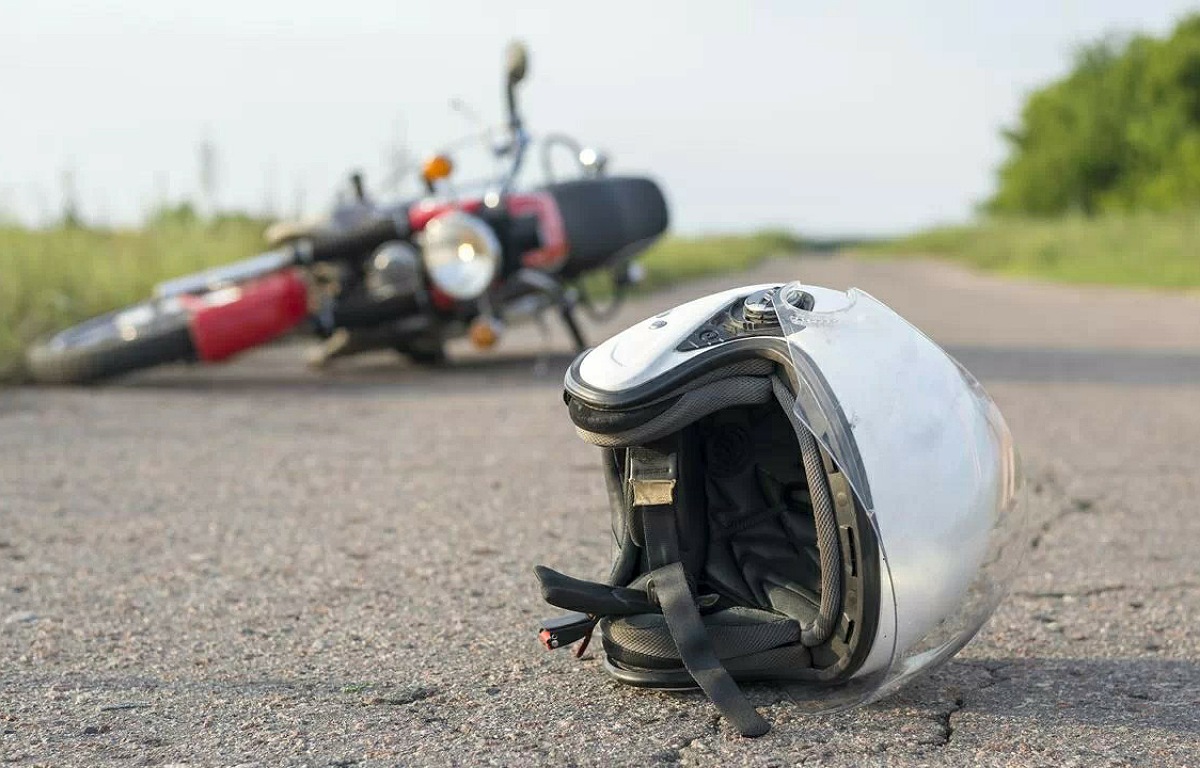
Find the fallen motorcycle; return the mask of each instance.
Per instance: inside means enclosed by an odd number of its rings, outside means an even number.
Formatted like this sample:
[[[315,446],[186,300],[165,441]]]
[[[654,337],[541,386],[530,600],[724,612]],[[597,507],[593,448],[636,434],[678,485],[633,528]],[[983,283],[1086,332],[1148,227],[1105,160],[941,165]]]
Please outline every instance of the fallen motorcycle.
[[[288,233],[279,248],[237,263],[159,284],[150,300],[91,319],[31,347],[26,364],[34,380],[53,383],[91,382],[159,365],[183,361],[214,363],[268,342],[306,323],[324,341],[314,362],[371,349],[392,348],[423,364],[441,362],[446,340],[466,335],[480,348],[495,345],[507,324],[556,310],[578,349],[586,346],[576,315],[579,308],[596,310],[579,283],[584,275],[602,271],[612,274],[614,303],[636,277],[633,260],[667,230],[668,209],[660,187],[649,178],[604,176],[604,158],[590,150],[579,150],[580,178],[547,184],[531,191],[512,190],[531,140],[519,113],[516,89],[527,73],[527,53],[519,44],[509,48],[506,76],[507,123],[504,140],[494,148],[508,168],[478,197],[441,196],[454,169],[450,156],[437,154],[421,170],[430,197],[384,209],[362,201],[353,215],[343,216],[339,224]]]

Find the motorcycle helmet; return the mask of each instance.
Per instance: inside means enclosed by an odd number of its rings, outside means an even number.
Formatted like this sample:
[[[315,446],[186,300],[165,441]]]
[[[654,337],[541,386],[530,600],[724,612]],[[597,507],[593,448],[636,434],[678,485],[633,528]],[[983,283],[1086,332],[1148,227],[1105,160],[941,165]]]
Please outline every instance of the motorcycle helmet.
[[[624,684],[663,689],[701,688],[741,734],[756,737],[770,728],[741,692],[737,681],[785,681],[791,698],[809,711],[832,711],[877,699],[961,649],[993,612],[1020,558],[1019,464],[1008,428],[992,400],[973,377],[929,338],[869,294],[795,284],[749,286],[710,295],[649,318],[577,357],[566,375],[564,399],[579,436],[600,448],[611,508],[615,556],[605,582],[581,580],[540,565],[536,570],[546,602],[574,613],[543,623],[541,639],[548,648],[567,646],[600,631],[606,670]]]

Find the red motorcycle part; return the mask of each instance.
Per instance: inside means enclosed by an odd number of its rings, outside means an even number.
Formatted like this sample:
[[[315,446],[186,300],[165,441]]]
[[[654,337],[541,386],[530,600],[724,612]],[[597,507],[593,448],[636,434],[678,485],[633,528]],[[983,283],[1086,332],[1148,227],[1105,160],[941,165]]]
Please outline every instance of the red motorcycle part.
[[[449,202],[430,199],[426,199],[419,202],[409,208],[408,213],[409,224],[411,231],[415,232],[423,230],[430,220],[443,213],[455,210],[460,210],[470,213],[477,212],[482,206],[482,200],[460,201]]]
[[[538,219],[541,247],[525,252],[522,256],[522,265],[528,268],[551,272],[559,270],[566,261],[568,254],[568,247],[564,222],[554,198],[548,194],[539,192],[508,197],[508,211],[512,216],[536,215]]]
[[[298,325],[308,313],[308,288],[296,271],[289,269],[239,285],[196,296],[181,297],[181,301],[190,314],[189,330],[197,357],[206,363],[224,360],[243,350],[265,343]]]

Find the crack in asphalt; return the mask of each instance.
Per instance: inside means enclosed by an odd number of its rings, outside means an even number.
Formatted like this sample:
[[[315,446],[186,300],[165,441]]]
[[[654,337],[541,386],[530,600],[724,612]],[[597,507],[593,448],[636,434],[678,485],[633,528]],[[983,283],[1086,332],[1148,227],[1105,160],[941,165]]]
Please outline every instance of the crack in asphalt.
[[[1116,592],[1133,591],[1151,593],[1189,589],[1200,588],[1200,582],[1179,582],[1162,585],[1150,585],[1140,586],[1120,584],[1102,586],[1075,591],[1013,591],[1012,596],[1032,599],[1049,599],[1084,598]]]
[[[1061,507],[1058,513],[1042,523],[1038,528],[1037,532],[1031,540],[1029,546],[1031,550],[1039,548],[1044,537],[1055,527],[1064,520],[1075,515],[1090,513],[1096,505],[1096,499],[1085,497],[1070,498],[1067,505]],[[1054,476],[1050,475],[1047,479],[1035,486],[1035,494],[1042,494],[1044,486],[1050,486],[1060,491],[1064,490],[1058,484]]]
[[[955,730],[952,721],[952,716],[962,710],[965,700],[961,694],[955,698],[952,706],[944,712],[938,714],[938,721],[942,729],[941,739],[942,739],[940,746],[945,747],[949,746]]]
[[[943,749],[949,746],[956,731],[953,718],[967,707],[967,694],[985,690],[1001,683],[1008,681],[1012,678],[1002,673],[1010,665],[1004,664],[993,664],[965,663],[964,666],[985,671],[988,675],[988,679],[981,682],[969,690],[959,693],[954,699],[951,705],[943,711],[935,712],[935,721],[941,729],[940,740],[935,742],[922,742]]]

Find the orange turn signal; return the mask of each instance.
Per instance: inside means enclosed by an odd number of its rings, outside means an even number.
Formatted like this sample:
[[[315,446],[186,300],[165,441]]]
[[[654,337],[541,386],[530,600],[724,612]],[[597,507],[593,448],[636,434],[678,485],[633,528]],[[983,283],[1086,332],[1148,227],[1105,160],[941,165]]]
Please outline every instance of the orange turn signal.
[[[490,349],[497,343],[502,332],[502,327],[498,320],[480,315],[471,324],[469,330],[469,337],[473,345],[478,349]]]
[[[430,183],[449,177],[453,171],[453,163],[449,157],[441,154],[437,154],[426,160],[422,168],[422,176],[426,182]]]

